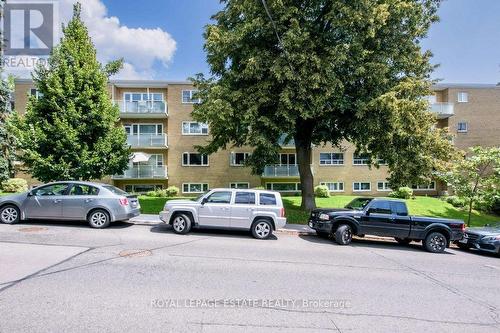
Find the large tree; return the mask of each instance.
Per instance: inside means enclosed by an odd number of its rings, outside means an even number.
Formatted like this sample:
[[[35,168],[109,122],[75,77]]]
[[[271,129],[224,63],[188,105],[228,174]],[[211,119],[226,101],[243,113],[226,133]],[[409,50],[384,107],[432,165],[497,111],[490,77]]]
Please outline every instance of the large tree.
[[[81,7],[78,2],[74,8],[73,18],[63,29],[63,36],[59,45],[54,48],[49,58],[47,67],[41,66],[37,67],[33,75],[34,85],[40,94],[30,97],[25,116],[19,116],[14,122],[16,136],[19,142],[20,158],[33,176],[42,181],[78,179],[82,180],[99,179],[106,175],[121,173],[127,167],[129,156],[129,149],[126,143],[126,135],[123,129],[117,125],[119,114],[119,108],[111,103],[107,88],[108,77],[121,68],[121,61],[113,62],[103,67],[96,59],[96,51],[86,28],[80,17]]]
[[[393,187],[429,181],[432,173],[450,155],[451,147],[445,132],[434,128],[435,118],[428,110],[428,103],[421,97],[431,94],[429,77],[434,67],[429,63],[431,53],[422,51],[419,43],[437,17],[438,0],[221,0],[225,8],[213,16],[215,23],[207,25],[205,33],[205,49],[212,74],[208,78],[201,74],[193,79],[202,102],[194,107],[194,119],[209,123],[212,137],[208,145],[198,148],[203,152],[212,153],[229,145],[255,147],[248,161],[254,173],[261,173],[265,164],[273,163],[277,158],[280,136],[286,135],[295,141],[302,191],[302,206],[306,209],[315,208],[311,167],[311,146],[324,144],[339,146],[347,140],[355,145],[360,153],[368,153],[375,167],[379,158],[385,160],[391,171],[390,181]]]

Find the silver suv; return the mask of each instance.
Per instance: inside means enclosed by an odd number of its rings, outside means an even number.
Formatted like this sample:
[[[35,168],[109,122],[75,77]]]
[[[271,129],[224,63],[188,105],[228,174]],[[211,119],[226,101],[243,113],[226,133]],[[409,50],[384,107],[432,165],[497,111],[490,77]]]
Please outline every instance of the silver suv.
[[[174,232],[181,234],[186,234],[194,227],[249,230],[256,239],[268,239],[274,230],[281,228],[286,224],[285,212],[280,194],[272,191],[236,189],[227,189],[221,188],[212,190],[200,196],[194,200],[171,200],[166,203],[164,209],[160,214],[160,219],[165,223],[172,225]]]

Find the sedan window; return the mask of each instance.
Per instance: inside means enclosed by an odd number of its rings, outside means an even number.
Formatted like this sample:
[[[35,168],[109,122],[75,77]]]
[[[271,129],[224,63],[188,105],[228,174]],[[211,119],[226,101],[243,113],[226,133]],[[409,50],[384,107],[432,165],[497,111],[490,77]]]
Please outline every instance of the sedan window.
[[[76,184],[71,188],[70,193],[70,195],[78,196],[81,195],[97,195],[99,191],[97,188],[91,186],[78,184]]]
[[[231,200],[231,198],[232,192],[214,192],[208,197],[207,202],[210,203],[222,203],[229,204]]]
[[[67,184],[54,184],[52,185],[51,185],[40,187],[32,191],[32,194],[36,196],[48,196],[65,195],[67,191],[69,185]]]

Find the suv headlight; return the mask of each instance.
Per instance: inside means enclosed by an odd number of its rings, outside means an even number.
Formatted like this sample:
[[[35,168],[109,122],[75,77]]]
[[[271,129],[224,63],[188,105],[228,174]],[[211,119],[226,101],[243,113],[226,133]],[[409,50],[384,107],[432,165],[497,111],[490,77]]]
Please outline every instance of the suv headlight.
[[[331,217],[327,214],[322,213],[322,214],[319,215],[319,219],[322,220],[329,220],[330,218]]]

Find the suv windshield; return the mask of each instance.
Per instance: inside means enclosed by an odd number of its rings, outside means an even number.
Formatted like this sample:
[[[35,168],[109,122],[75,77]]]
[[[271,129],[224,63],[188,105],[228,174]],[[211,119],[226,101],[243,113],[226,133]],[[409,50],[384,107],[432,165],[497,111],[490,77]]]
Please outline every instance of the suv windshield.
[[[201,199],[210,191],[207,191],[201,194],[197,197],[190,200],[197,202],[202,200]]]
[[[368,204],[372,199],[370,198],[356,198],[346,205],[345,208],[349,209],[358,210],[363,210]]]

